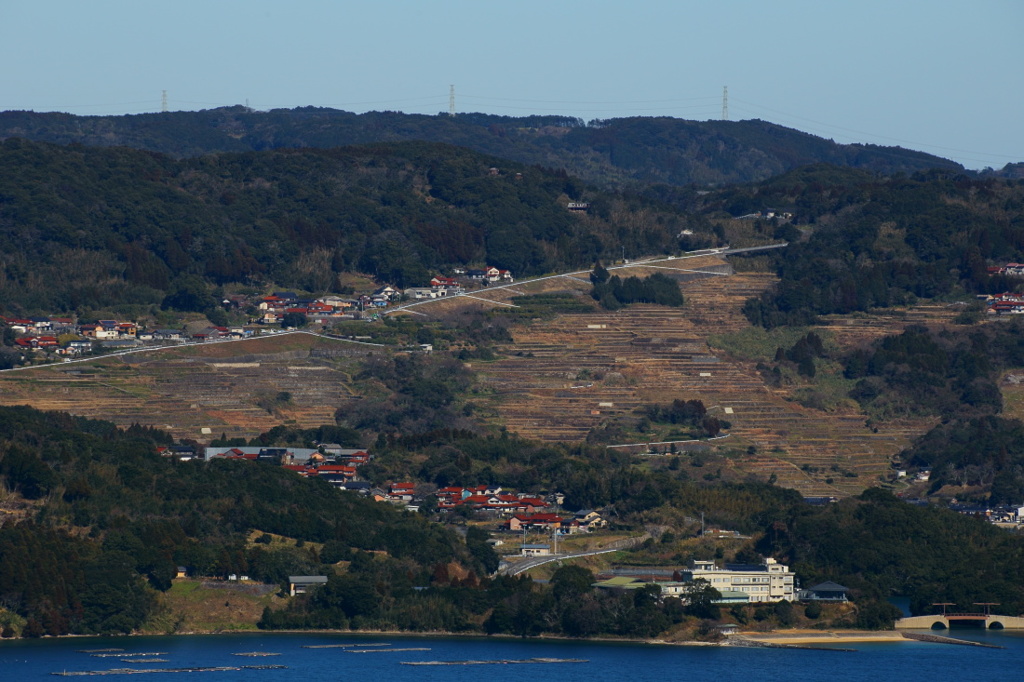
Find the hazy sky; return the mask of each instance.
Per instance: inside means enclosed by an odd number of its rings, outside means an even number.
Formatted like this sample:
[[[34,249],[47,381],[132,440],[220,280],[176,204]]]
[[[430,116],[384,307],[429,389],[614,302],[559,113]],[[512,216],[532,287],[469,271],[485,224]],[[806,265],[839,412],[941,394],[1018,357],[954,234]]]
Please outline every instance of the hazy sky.
[[[164,89],[170,110],[191,110],[247,103],[258,109],[315,105],[359,112],[385,109],[431,114],[449,110],[449,85],[455,84],[457,110],[513,115],[564,114],[589,119],[642,115],[707,120],[721,117],[723,86],[729,86],[729,119],[760,118],[839,141],[898,145],[952,158],[973,169],[1024,159],[1024,0],[521,0],[512,3],[489,0],[288,0],[0,0],[0,110],[64,111],[81,115],[159,112]]]

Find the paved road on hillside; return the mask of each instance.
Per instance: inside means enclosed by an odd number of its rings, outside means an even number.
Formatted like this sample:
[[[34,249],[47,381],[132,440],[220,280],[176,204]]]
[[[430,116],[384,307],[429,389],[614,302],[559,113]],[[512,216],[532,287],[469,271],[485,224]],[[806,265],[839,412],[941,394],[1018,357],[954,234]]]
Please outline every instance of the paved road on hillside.
[[[385,347],[381,344],[353,340],[329,334],[323,334],[306,330],[296,329],[276,331],[242,339],[223,339],[199,342],[184,342],[172,345],[137,348],[38,365],[33,365],[2,369],[0,373],[32,370],[33,369],[63,367],[75,363],[92,362],[104,358],[167,350],[191,346],[203,346],[215,343],[243,343],[249,341],[288,334],[306,334],[336,341],[375,347]],[[724,248],[695,251],[676,257],[651,258],[608,267],[608,271],[638,267],[653,267],[685,272],[705,273],[715,276],[728,276],[723,274],[705,270],[658,265],[664,263],[680,265],[682,261],[712,255],[727,255],[760,251],[787,247],[788,242],[761,246],[734,249]],[[483,293],[520,286],[550,279],[565,277],[586,282],[590,281],[577,275],[589,276],[590,270],[582,270],[533,278],[506,285],[491,286],[471,293],[465,293],[454,296],[413,302],[382,311],[383,316],[400,310],[422,315],[408,308],[462,297],[475,299],[494,304],[516,307],[512,304],[479,297]]]
[[[629,538],[611,543],[608,547],[598,550],[592,550],[561,554],[533,557],[512,563],[501,565],[496,572],[497,575],[503,575],[514,576],[550,562],[609,553],[636,546],[651,536],[647,534],[634,538]]]
[[[339,336],[298,329],[274,331],[239,339],[221,339],[197,342],[187,341],[170,345],[153,346],[137,348],[77,358],[37,365],[22,366],[0,370],[0,373],[31,370],[36,369],[65,367],[76,363],[93,362],[111,357],[170,350],[193,346],[208,346],[213,344],[234,343],[243,343],[260,339],[264,340],[290,334],[304,334],[340,342],[373,347],[386,348],[384,344],[353,340]]]
[[[722,256],[778,249],[788,246],[787,242],[781,243],[732,249],[728,248],[709,249],[691,252],[681,256],[658,257],[632,261],[628,263],[609,266],[605,269],[610,271],[640,267],[648,267],[685,272],[701,273],[713,276],[729,276],[704,269],[688,269],[682,266],[686,260],[710,256]],[[398,312],[408,312],[416,314],[424,314],[410,308],[461,298],[470,298],[495,304],[516,307],[514,304],[482,298],[481,295],[489,292],[513,288],[542,281],[559,278],[568,278],[589,283],[590,270],[574,271],[532,278],[509,284],[489,286],[471,293],[464,293],[432,299],[420,300],[397,306],[381,312],[382,316]]]

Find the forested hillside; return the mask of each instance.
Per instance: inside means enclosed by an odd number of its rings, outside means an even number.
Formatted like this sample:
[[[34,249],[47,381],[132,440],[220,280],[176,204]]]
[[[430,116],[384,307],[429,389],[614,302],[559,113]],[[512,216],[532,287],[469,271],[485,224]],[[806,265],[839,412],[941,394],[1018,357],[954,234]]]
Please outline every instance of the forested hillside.
[[[757,186],[730,189],[712,197],[713,206],[737,215],[769,206],[794,212],[795,224],[788,227],[791,246],[774,254],[780,285],[746,307],[750,322],[766,327],[811,323],[818,315],[853,312],[913,302],[917,299],[1004,292],[1017,285],[1003,276],[991,276],[986,267],[1024,259],[1024,182],[1013,180],[978,179],[938,171],[883,179],[862,172],[823,166],[801,169]]]
[[[184,160],[123,148],[63,147],[11,139],[0,144],[0,290],[7,310],[23,314],[165,304],[183,310],[203,310],[213,302],[213,286],[235,283],[292,287],[316,293],[338,291],[337,274],[357,270],[399,287],[426,285],[433,274],[450,267],[485,264],[511,270],[516,277],[590,265],[607,254],[662,252],[679,249],[678,235],[690,225],[683,212],[650,201],[597,191],[563,173],[515,164],[443,144],[413,143],[327,150],[288,150],[214,155]],[[569,212],[568,201],[588,201],[589,213]]]
[[[106,423],[17,408],[0,409],[0,475],[7,490],[7,521],[0,529],[0,622],[5,636],[133,631],[153,616],[158,593],[169,588],[177,564],[203,577],[240,573],[276,585],[292,574],[331,575],[327,587],[280,610],[265,610],[261,627],[324,627],[592,635],[600,633],[652,637],[678,625],[726,615],[697,594],[688,605],[648,590],[620,596],[592,589],[593,576],[583,568],[559,569],[550,584],[488,576],[498,563],[481,528],[471,527],[463,540],[421,514],[407,514],[265,462],[175,462],[156,454],[155,444],[167,440],[160,432],[137,428],[121,431]],[[647,471],[600,449],[551,447],[448,431],[383,442],[373,477],[402,473],[414,461],[425,462],[420,478],[479,481],[490,471],[529,491],[557,485],[576,506],[600,504],[616,509],[616,523],[631,525],[706,511],[709,518],[754,535],[754,539],[728,551],[742,561],[765,554],[792,564],[804,582],[831,579],[848,584],[858,604],[854,626],[883,628],[893,614],[883,599],[893,595],[908,596],[919,613],[933,601],[999,601],[1009,613],[1024,607],[1024,594],[1012,575],[1024,552],[1022,539],[982,522],[943,510],[914,507],[878,490],[828,507],[810,507],[796,493],[765,485],[691,481],[683,469]],[[708,550],[670,532],[635,549],[631,561],[677,568]],[[792,616],[768,605],[766,612],[734,608],[728,617],[792,624]],[[305,442],[324,433],[276,431],[266,440]],[[271,541],[271,533],[291,541]]]
[[[19,408],[0,408],[0,476],[7,494],[4,515],[9,517],[0,530],[0,617],[30,634],[130,632],[152,615],[156,591],[167,590],[179,564],[205,577],[244,573],[260,581],[281,585],[289,575],[321,573],[321,561],[351,559],[364,550],[384,551],[409,580],[425,584],[433,564],[454,562],[481,573],[484,569],[454,534],[415,515],[404,514],[387,505],[340,492],[324,482],[301,477],[280,467],[249,462],[177,462],[157,454],[157,445],[168,439],[159,432],[137,428],[121,431],[108,423]],[[270,546],[246,540],[256,530],[299,539],[300,544]],[[9,505],[20,498],[31,503],[19,512]]]
[[[962,166],[948,160],[907,149],[854,144],[845,145],[764,121],[694,121],[665,117],[643,117],[590,121],[561,116],[509,117],[474,113],[431,116],[386,112],[355,113],[315,107],[259,112],[239,106],[195,112],[176,112],[122,116],[83,117],[56,113],[0,112],[0,139],[12,137],[63,144],[74,143],[101,146],[126,146],[183,157],[210,153],[310,147],[327,148],[357,144],[420,140],[457,145],[513,161],[562,169],[600,186],[653,183],[715,185],[760,181],[806,164],[827,163],[887,174],[939,168],[963,171]]]
[[[806,382],[806,392],[788,392],[812,418],[838,405],[864,431],[886,420],[938,424],[891,463],[933,473],[917,492],[986,503],[1024,503],[1024,425],[1003,415],[1002,378],[1024,364],[1023,324],[981,315],[972,299],[979,294],[1024,290],[1024,280],[992,272],[989,266],[1024,261],[1024,180],[971,177],[953,163],[905,150],[839,145],[759,121],[694,123],[667,118],[584,122],[556,117],[361,115],[315,109],[259,113],[238,107],[207,112],[93,118],[6,112],[0,120],[0,313],[209,311],[227,291],[291,288],[316,294],[342,290],[345,275],[357,272],[404,289],[457,267],[491,265],[524,276],[593,266],[600,261],[711,246],[789,242],[788,247],[732,261],[762,281],[733,300],[765,290],[774,269],[779,283],[743,307],[757,334],[788,325],[785,345],[739,376],[759,390],[785,392],[784,382]],[[156,453],[166,433],[20,408],[0,408],[0,629],[9,635],[128,632],[149,621],[178,564],[203,577],[241,573],[277,585],[290,574],[331,575],[325,589],[262,617],[265,628],[318,627],[654,636],[685,621],[718,616],[706,599],[684,605],[643,590],[624,596],[594,592],[588,571],[559,571],[548,585],[491,576],[498,562],[483,530],[473,525],[462,535],[422,514],[404,513],[264,462],[175,462]],[[621,278],[596,265],[591,301],[559,292],[517,297],[508,310],[378,322],[372,331],[392,346],[431,345],[432,354],[380,352],[343,366],[349,387],[326,432],[282,425],[255,439],[262,446],[311,446],[325,438],[372,447],[373,458],[358,474],[376,486],[404,480],[427,486],[495,484],[530,493],[562,492],[566,509],[601,508],[619,529],[661,531],[625,559],[674,567],[717,550],[691,537],[695,518],[745,534],[716,558],[771,556],[792,564],[804,581],[835,580],[851,586],[864,628],[886,625],[888,596],[907,595],[918,612],[934,601],[1000,601],[1008,611],[1024,609],[1024,589],[1013,579],[1024,541],[973,518],[911,505],[880,489],[818,509],[768,478],[736,476],[733,460],[760,454],[747,442],[642,459],[599,443],[537,443],[515,437],[467,395],[482,390],[466,362],[490,362],[506,350],[512,324],[542,324],[561,313],[601,308],[601,315],[636,302],[667,306],[699,327],[718,310],[689,310],[676,280],[660,274]],[[944,300],[961,307],[930,326],[906,323],[839,345],[818,322],[923,300]],[[670,423],[698,440],[731,427],[694,394],[646,401],[625,415],[639,430]],[[598,381],[584,365],[559,371],[553,391],[581,391]],[[670,339],[686,360],[725,365],[688,335]],[[646,354],[654,338],[595,324]],[[367,322],[341,328],[366,337]],[[739,180],[750,184],[697,190]],[[789,615],[761,613],[784,624]],[[750,419],[742,410],[716,413]]]

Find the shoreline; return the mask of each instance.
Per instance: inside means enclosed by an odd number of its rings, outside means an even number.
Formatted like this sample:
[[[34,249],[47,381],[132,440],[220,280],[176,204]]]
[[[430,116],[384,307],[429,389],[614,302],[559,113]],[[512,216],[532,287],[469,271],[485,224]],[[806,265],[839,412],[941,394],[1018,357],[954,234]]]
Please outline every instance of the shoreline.
[[[815,648],[858,643],[896,643],[918,641],[939,641],[906,636],[900,631],[823,630],[779,630],[767,632],[738,632],[715,641],[620,638],[616,637],[600,637],[582,638],[551,634],[526,637],[504,633],[494,634],[470,632],[366,630],[357,631],[342,629],[284,629],[280,630],[241,629],[235,630],[195,631],[167,633],[137,633],[109,635],[70,634],[57,636],[45,635],[37,639],[63,639],[137,637],[160,637],[238,635],[338,635],[357,638],[392,637],[401,638],[436,639],[469,638],[503,640],[574,642],[597,644],[635,644],[658,646],[711,647],[744,647]],[[975,644],[968,640],[959,640],[947,637],[943,643],[954,644]],[[20,642],[26,638],[13,638],[5,641]]]
[[[840,644],[849,643],[896,643],[910,641],[897,631],[824,630],[795,630],[791,631],[777,631],[762,633],[749,633],[739,632],[729,637],[759,644],[770,645],[792,645],[796,646]]]

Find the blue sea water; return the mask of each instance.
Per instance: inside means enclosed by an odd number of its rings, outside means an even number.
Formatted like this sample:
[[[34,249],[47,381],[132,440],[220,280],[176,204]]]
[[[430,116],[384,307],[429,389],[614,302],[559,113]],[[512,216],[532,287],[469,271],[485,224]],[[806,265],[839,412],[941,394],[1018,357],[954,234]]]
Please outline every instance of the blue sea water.
[[[275,682],[283,680],[344,680],[404,682],[515,680],[574,682],[694,680],[698,682],[828,680],[974,681],[1024,679],[1024,633],[953,631],[957,638],[976,640],[1005,647],[997,649],[914,642],[843,645],[856,651],[833,651],[670,646],[594,642],[469,638],[367,636],[342,634],[279,634],[263,633],[196,636],[55,639],[0,641],[0,681],[55,679],[54,672],[108,670],[114,668],[177,668],[280,664],[284,669],[74,677],[83,680],[151,679],[174,680]],[[447,666],[405,666],[401,661],[509,660],[532,658],[587,659],[583,663]],[[95,657],[82,649],[122,648],[128,658],[133,654],[161,652],[161,663],[126,663],[115,657]],[[341,648],[308,648],[304,646],[349,643],[373,652],[357,653]],[[280,654],[266,657],[240,657],[232,654],[257,651]],[[425,648],[429,651],[397,651],[403,648]]]

